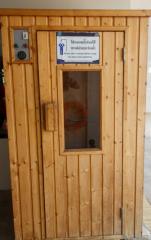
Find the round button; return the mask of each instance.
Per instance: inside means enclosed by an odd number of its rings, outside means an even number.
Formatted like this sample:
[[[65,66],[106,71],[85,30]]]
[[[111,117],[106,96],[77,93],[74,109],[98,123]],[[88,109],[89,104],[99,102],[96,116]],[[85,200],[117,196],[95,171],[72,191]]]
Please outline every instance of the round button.
[[[26,59],[26,52],[22,51],[19,51],[17,55],[18,59],[22,60]]]

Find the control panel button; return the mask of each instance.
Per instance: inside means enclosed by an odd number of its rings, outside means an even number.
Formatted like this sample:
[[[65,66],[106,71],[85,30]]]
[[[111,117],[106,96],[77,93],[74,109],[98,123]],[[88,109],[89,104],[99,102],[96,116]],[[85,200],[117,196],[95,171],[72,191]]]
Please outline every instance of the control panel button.
[[[16,43],[14,43],[14,48],[19,48],[18,44]]]
[[[19,51],[17,55],[17,56],[19,60],[23,60],[26,59],[26,52],[22,51]]]

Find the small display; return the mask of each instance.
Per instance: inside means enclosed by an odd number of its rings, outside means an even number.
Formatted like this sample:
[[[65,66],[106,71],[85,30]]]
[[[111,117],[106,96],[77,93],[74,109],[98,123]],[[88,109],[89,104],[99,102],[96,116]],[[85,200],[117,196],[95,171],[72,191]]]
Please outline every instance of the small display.
[[[29,61],[30,59],[29,41],[29,34],[28,30],[24,29],[15,29],[14,32],[14,53],[15,61]]]

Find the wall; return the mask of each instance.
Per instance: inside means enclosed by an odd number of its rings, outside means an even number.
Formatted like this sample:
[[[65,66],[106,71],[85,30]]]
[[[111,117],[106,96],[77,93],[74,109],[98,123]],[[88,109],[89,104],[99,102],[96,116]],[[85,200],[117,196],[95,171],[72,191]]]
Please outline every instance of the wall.
[[[150,19],[149,24],[149,28],[148,45],[148,67],[147,82],[146,103],[146,123],[145,136],[147,137],[151,137],[151,17]]]
[[[9,168],[9,164],[8,147],[8,140],[6,139],[0,139],[0,190],[5,190],[10,189],[10,183]],[[0,36],[0,56],[2,56],[1,39],[1,33]]]
[[[9,171],[8,150],[8,140],[6,139],[0,139],[0,190],[6,190],[10,189],[10,180]]]
[[[123,9],[130,8],[130,0],[122,1],[122,3],[121,4],[121,0],[99,0],[101,1],[95,0],[82,0],[84,1],[78,0],[55,0],[56,1],[51,0],[47,0],[43,1],[39,0],[35,1],[28,0],[24,1],[15,0],[11,1],[10,0],[6,0],[4,1],[0,1],[0,7],[3,8],[57,8],[68,9],[73,8],[82,9],[86,8],[87,9]]]
[[[147,9],[151,8],[151,1],[149,0],[142,0],[144,1],[140,0],[131,0],[131,8],[134,9]]]

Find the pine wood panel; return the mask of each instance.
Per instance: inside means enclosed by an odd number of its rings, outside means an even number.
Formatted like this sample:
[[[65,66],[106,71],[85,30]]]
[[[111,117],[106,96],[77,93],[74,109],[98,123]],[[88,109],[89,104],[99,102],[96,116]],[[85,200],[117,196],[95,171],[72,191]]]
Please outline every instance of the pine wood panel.
[[[60,237],[67,237],[69,234],[68,211],[67,198],[68,198],[67,193],[67,161],[65,156],[60,156],[59,147],[60,141],[59,143],[58,132],[58,128],[59,130],[58,123],[58,109],[57,109],[56,108],[55,118],[57,123],[56,127],[57,131],[54,132],[54,144],[55,164],[55,172],[56,192],[56,199],[57,229],[57,236]],[[58,97],[57,91],[58,82],[60,79],[57,80],[56,67],[56,49],[52,47],[51,54],[51,66],[52,80],[53,100],[56,104],[57,108],[58,108]],[[51,33],[50,40],[50,45],[52,46],[56,46],[56,33]]]
[[[79,235],[80,229],[80,225],[79,218],[80,220],[79,212],[80,214],[79,203],[79,163],[78,156],[68,156],[67,159],[67,169],[68,187],[68,208],[69,226],[69,237],[78,237]]]
[[[43,166],[42,152],[41,135],[41,128],[40,121],[41,123],[40,109],[41,111],[40,104],[40,97],[39,84],[38,77],[39,79],[38,72],[38,68],[37,64],[38,60],[38,54],[36,50],[37,48],[37,35],[35,30],[34,30],[32,35],[33,39],[33,49],[35,54],[33,54],[33,66],[34,74],[35,82],[34,80],[35,88],[35,101],[36,119],[37,135],[38,149],[39,167],[39,174],[40,192],[40,198],[41,216],[41,222],[42,234],[42,238],[45,238],[46,233],[45,210],[44,212],[45,207],[44,192],[44,185]],[[48,22],[47,17],[43,18],[45,17],[40,18],[36,17],[38,18],[35,18],[35,26],[39,25],[46,26],[47,26]]]
[[[6,100],[7,116],[7,120],[9,139],[9,159],[10,163],[11,185],[12,190],[13,208],[13,213],[14,227],[16,240],[18,240],[22,239],[22,221],[21,216],[20,189],[20,181],[19,174],[18,161],[19,161],[17,153],[16,132],[16,125],[14,99],[14,88],[12,78],[12,70],[10,64],[8,64],[10,59],[10,51],[9,40],[8,23],[8,17],[2,17],[3,26],[2,27],[2,38],[3,58],[4,66],[5,82],[6,80],[5,87]]]
[[[99,18],[101,17],[89,17],[88,20],[88,25],[91,26],[100,26],[101,19]]]
[[[91,206],[90,187],[90,156],[80,154],[82,155],[79,155],[79,171],[80,183],[80,232],[81,236],[90,236],[91,234]]]
[[[136,177],[136,182],[135,211],[135,236],[137,237],[141,237],[142,231],[143,209],[143,193],[144,193],[143,189],[144,173],[143,169],[144,169],[144,135],[145,113],[145,103],[146,91],[147,69],[147,57],[146,55],[148,43],[148,34],[147,30],[148,26],[148,19],[146,18],[141,18],[140,21],[140,31],[139,52],[139,62],[138,91],[137,120],[137,150]]]
[[[114,26],[118,26],[123,27],[121,26],[126,26],[126,18],[124,17],[114,17]]]
[[[87,26],[87,18],[85,17],[75,17],[75,26]]]
[[[43,156],[44,178],[44,182],[45,202],[45,206],[46,228],[46,235],[48,238],[57,236],[56,235],[56,227],[55,225],[56,221],[55,216],[56,218],[55,207],[55,185],[54,180],[55,182],[54,175],[54,158],[53,147],[54,149],[53,140],[53,133],[49,131],[46,131],[44,127],[44,105],[48,102],[52,103],[52,81],[51,77],[50,54],[50,44],[49,33],[47,32],[38,32],[38,57],[39,73],[40,95],[41,110],[42,118],[42,142]]]
[[[135,184],[136,150],[136,126],[137,104],[137,94],[138,62],[138,53],[139,31],[139,18],[127,18],[127,22],[129,29],[127,41],[127,54],[128,58],[125,67],[126,71],[124,90],[125,94],[124,105],[124,133],[123,166],[123,195],[124,217],[124,234],[130,236],[134,236],[134,226],[135,192]]]
[[[60,26],[61,24],[61,17],[49,17],[49,26]]]
[[[102,17],[102,26],[112,26],[113,24],[113,18],[111,17]]]
[[[19,164],[20,189],[21,197],[22,220],[23,230],[23,238],[27,239],[31,239],[33,235],[33,213],[32,196],[31,192],[32,188],[31,177],[31,168],[29,140],[28,124],[27,103],[27,96],[25,78],[25,70],[24,65],[20,64],[22,65],[12,65],[12,70],[14,86],[14,97],[15,109],[16,125],[17,141],[17,145]],[[11,26],[20,26],[22,25],[22,21],[21,17],[10,17],[10,22]],[[20,99],[20,101],[17,100]],[[22,177],[25,176],[27,177]]]
[[[33,235],[33,221],[32,206],[31,185],[31,175],[30,168],[31,170],[30,160],[28,130],[27,106],[26,89],[25,83],[24,66],[22,65],[13,65],[14,88],[15,90],[14,94],[16,114],[16,123],[17,141],[18,151],[19,165],[20,185],[21,199],[22,217],[23,231],[23,235],[24,239],[31,239]],[[17,100],[20,99],[20,101]]]
[[[123,185],[122,187],[123,179],[123,165],[122,161],[123,155],[123,99],[124,71],[123,53],[124,43],[124,32],[120,32],[115,34],[116,41],[115,60],[115,113],[115,152],[114,173],[114,234],[120,235],[122,230],[122,224],[120,214],[120,210],[123,206],[122,201],[123,201],[122,196],[122,191]]]
[[[74,19],[75,21],[74,17],[62,17],[62,25],[65,26],[73,26],[74,24]]]
[[[113,174],[114,158],[114,127],[113,129],[114,123],[114,67],[115,35],[114,33],[106,32],[103,35],[103,48],[104,66],[102,80],[102,109],[103,107],[102,114],[102,132],[103,146],[102,148],[104,153],[103,160],[103,235],[113,235],[113,180],[114,172]]]
[[[39,172],[39,166],[37,150],[37,131],[35,123],[36,122],[35,101],[35,92],[34,79],[33,66],[30,64],[26,64],[25,67],[26,86],[27,92],[27,104],[29,133],[30,152],[31,164],[31,171],[32,187],[32,191],[33,211],[34,231],[34,237],[38,239],[42,238],[41,237],[41,223],[40,202],[40,188],[38,170]],[[22,22],[23,26],[34,26],[35,22],[35,18],[33,17],[23,17]]]
[[[41,17],[40,16],[36,16],[36,25],[41,26],[49,25],[48,24],[48,17],[45,16]]]
[[[92,195],[91,199],[92,203],[92,225],[92,236],[96,236],[104,234],[103,233],[102,226],[103,226],[103,222],[102,215],[103,217],[102,204],[103,203],[102,200],[103,196],[102,189],[103,181],[102,177],[103,173],[103,167],[102,169],[103,163],[103,157],[99,155],[92,155],[91,158],[91,191]]]

